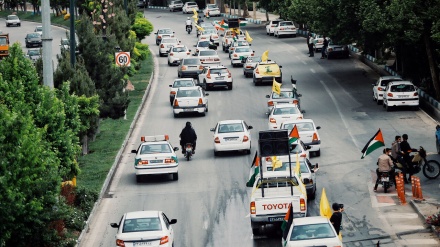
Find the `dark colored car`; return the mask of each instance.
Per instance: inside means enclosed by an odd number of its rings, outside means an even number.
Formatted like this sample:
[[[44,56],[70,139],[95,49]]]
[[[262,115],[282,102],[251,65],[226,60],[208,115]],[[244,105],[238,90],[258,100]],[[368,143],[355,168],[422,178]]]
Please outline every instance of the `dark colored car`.
[[[332,43],[332,41],[330,41],[328,46],[325,52],[328,59],[337,58],[349,58],[349,49],[347,45],[340,45]]]
[[[437,125],[436,128],[435,136],[436,138],[436,145],[437,153],[440,154],[440,125]]]
[[[33,32],[35,33],[28,33],[25,38],[25,42],[26,48],[33,47],[42,47],[42,42],[41,35],[39,33]]]

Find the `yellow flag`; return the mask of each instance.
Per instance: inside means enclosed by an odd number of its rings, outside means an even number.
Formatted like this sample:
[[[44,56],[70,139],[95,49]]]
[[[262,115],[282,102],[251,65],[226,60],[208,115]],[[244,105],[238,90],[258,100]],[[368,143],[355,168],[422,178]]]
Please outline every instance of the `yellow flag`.
[[[253,40],[247,31],[245,31],[246,39],[249,43],[252,43]]]
[[[193,8],[193,11],[194,15],[198,16],[196,15],[198,15],[197,11]]]
[[[199,30],[203,32],[204,30],[204,29],[196,24],[195,23],[195,27]]]
[[[295,174],[297,174],[300,179],[301,177],[300,163],[299,161],[298,152],[296,155],[296,161]]]
[[[280,95],[281,91],[281,86],[282,84],[277,82],[274,77],[273,82],[272,91],[279,95]]]
[[[274,172],[276,168],[277,169],[281,167],[282,167],[282,161],[277,158],[279,157],[275,156],[272,156],[272,169]]]
[[[261,59],[261,61],[265,62],[266,60],[267,62],[268,58],[269,50],[267,50],[262,54]]]
[[[325,188],[323,188],[320,203],[320,215],[325,217],[329,219],[331,218],[332,214],[332,210],[330,206],[329,202],[326,195]]]

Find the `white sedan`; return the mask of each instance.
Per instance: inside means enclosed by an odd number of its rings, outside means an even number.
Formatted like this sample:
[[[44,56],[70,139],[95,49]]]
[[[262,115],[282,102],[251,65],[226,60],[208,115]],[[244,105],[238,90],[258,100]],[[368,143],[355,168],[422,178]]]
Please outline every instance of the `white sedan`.
[[[325,217],[321,216],[312,216],[314,217],[294,218],[287,235],[286,239],[282,238],[282,246],[290,247],[303,246],[343,246],[343,245],[329,219]]]
[[[276,104],[268,114],[269,116],[268,128],[271,129],[280,129],[281,125],[284,121],[302,119],[303,117],[303,112],[301,111],[300,110],[296,104]]]
[[[296,37],[297,33],[297,29],[293,22],[291,21],[281,21],[275,26],[274,31],[274,36],[279,38],[283,35],[291,36]]]
[[[174,65],[179,65],[182,59],[191,57],[191,50],[190,50],[184,45],[177,45],[173,46],[168,54],[168,64],[169,66]]]
[[[169,85],[170,89],[170,104],[173,105],[173,102],[178,89],[182,87],[192,87],[196,86],[196,84],[193,78],[181,78],[179,79],[175,79],[173,83],[174,84]]]
[[[282,123],[280,129],[287,129],[289,133],[294,127],[296,124],[298,131],[299,135],[301,139],[305,144],[306,145],[311,147],[309,151],[314,152],[315,156],[320,156],[320,147],[321,141],[319,136],[318,131],[321,127],[320,126],[316,126],[313,120],[311,119],[300,119],[296,120],[286,121]]]
[[[205,17],[208,16],[210,17],[215,16],[220,16],[221,14],[219,9],[217,5],[215,4],[207,4],[205,9],[203,11]]]
[[[159,55],[160,57],[165,56],[167,55],[169,51],[172,47],[177,45],[180,43],[177,38],[162,38],[162,39],[159,46]]]
[[[220,63],[220,58],[215,50],[201,50],[197,55],[202,65],[207,66],[205,65],[210,65],[214,64],[219,65]]]
[[[216,128],[211,128],[210,131],[214,132],[214,155],[216,156],[222,151],[239,151],[243,150],[245,153],[250,154],[251,148],[251,135],[250,131],[253,127],[246,124],[246,122],[242,120],[225,120],[217,123]]]
[[[208,101],[207,97],[209,94],[204,92],[202,88],[198,86],[194,87],[183,87],[179,88],[176,94],[173,104],[173,109],[174,117],[178,117],[179,114],[190,113],[197,113],[202,114],[204,117],[207,111],[208,113]]]
[[[123,246],[127,247],[138,246],[145,246],[170,247],[174,246],[174,232],[171,225],[178,223],[176,219],[170,219],[161,211],[137,211],[125,213],[119,223],[111,223],[110,226],[118,229],[116,236],[116,246]]]
[[[249,47],[236,47],[233,51],[231,55],[231,64],[234,68],[237,65],[243,65],[246,60],[247,57],[252,56],[254,55],[254,51]]]
[[[199,41],[205,40],[209,41],[218,46],[219,44],[219,36],[216,30],[217,29],[206,29],[200,33],[199,38],[198,36]]]
[[[385,89],[389,82],[396,81],[402,81],[403,79],[397,76],[381,76],[376,82],[372,84],[373,88],[373,100],[377,102],[377,104],[381,104],[383,100],[383,96],[385,91]]]

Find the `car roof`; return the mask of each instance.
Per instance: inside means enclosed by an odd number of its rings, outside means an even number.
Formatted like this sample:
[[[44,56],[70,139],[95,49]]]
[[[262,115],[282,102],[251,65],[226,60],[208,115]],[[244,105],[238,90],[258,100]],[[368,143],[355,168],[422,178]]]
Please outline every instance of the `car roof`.
[[[192,78],[178,78],[174,79],[174,82],[177,81],[187,81],[185,80],[190,81],[194,81],[194,79]]]
[[[158,217],[160,213],[160,211],[133,211],[135,212],[130,212],[126,213],[126,215],[125,219],[134,219],[139,218],[154,217]]]
[[[329,219],[325,217],[321,216],[310,216],[312,217],[308,217],[294,218],[293,220],[293,224],[297,226],[300,225],[307,225],[323,223],[329,223]]]
[[[192,87],[182,87],[177,90],[198,90],[201,88],[198,86],[194,86]]]
[[[228,124],[237,123],[241,123],[244,121],[242,120],[221,120],[223,121],[219,121],[218,124]]]
[[[294,107],[298,108],[297,104],[292,104],[288,103],[286,104],[278,104],[274,105],[274,108],[287,108]]]

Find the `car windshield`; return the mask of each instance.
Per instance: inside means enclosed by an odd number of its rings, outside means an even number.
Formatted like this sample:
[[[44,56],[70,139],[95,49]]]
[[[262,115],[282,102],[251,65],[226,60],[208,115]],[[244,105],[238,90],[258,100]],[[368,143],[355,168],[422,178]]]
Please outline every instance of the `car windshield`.
[[[281,99],[290,98],[294,98],[294,93],[291,91],[281,91],[280,94],[278,94],[274,92],[272,94],[272,99]]]
[[[216,4],[208,4],[207,7],[209,9],[211,9],[218,8]]]
[[[157,32],[160,34],[172,34],[172,33],[171,29],[162,29]]]
[[[267,171],[289,171],[289,162],[282,162],[281,166],[275,166],[271,165],[267,166]],[[300,161],[300,169],[301,173],[309,173],[309,171],[305,162],[306,161]],[[292,170],[293,172],[296,166],[296,159],[292,159],[291,162],[291,167]]]
[[[138,232],[147,231],[161,231],[162,229],[161,222],[160,224],[160,220],[157,216],[152,218],[147,218],[129,219],[125,219],[122,231],[122,233]]]
[[[296,186],[298,186],[298,181],[295,176],[290,179],[291,178],[283,177],[278,178],[277,177],[273,177],[269,178],[264,178],[262,181],[261,178],[258,180],[258,188],[263,188],[261,187],[268,188],[287,187],[291,185]]]
[[[395,85],[391,86],[391,90],[389,91],[394,92],[411,92],[415,91],[415,87],[412,85],[406,84],[402,84],[400,85]]]
[[[40,50],[28,50],[28,55],[31,56],[40,55]]]
[[[256,56],[252,57],[248,57],[247,59],[247,62],[258,62],[262,59],[261,58],[260,56]]]
[[[187,5],[189,6],[193,6],[191,7],[197,6],[197,3],[193,2],[188,2]]]
[[[196,65],[200,64],[200,63],[199,59],[183,59],[182,64],[183,65]]]
[[[281,21],[272,21],[272,24],[277,24]]]
[[[396,81],[401,81],[401,79],[395,78],[394,79],[390,79],[384,80],[381,81],[381,85],[379,86],[385,87],[387,86],[389,82]]]
[[[201,94],[199,90],[178,90],[177,95],[175,96],[180,97],[201,97]]]
[[[61,41],[61,45],[70,45],[70,44],[69,40],[65,39],[62,39]]]
[[[296,107],[285,107],[281,108],[275,108],[273,112],[273,115],[281,115],[292,114],[296,114],[300,113],[299,109]]]
[[[228,70],[225,68],[211,68],[210,70],[210,74],[223,74],[228,73]]]
[[[280,26],[293,26],[294,25],[293,22],[282,22],[281,21]]]
[[[336,236],[329,223],[319,223],[321,224],[299,225],[294,225],[292,231],[290,239],[290,241],[294,241],[309,240],[315,239],[332,238],[336,237]]]
[[[7,44],[7,40],[6,37],[0,37],[0,45],[6,45]]]
[[[237,53],[247,52],[251,52],[251,49],[247,47],[244,47],[240,48],[236,48],[235,51]]]
[[[174,47],[173,50],[173,52],[186,52],[187,51],[186,47]]]
[[[175,80],[173,84],[173,88],[188,87],[194,86],[194,85],[193,81],[189,80]]]
[[[175,1],[172,3],[177,4],[182,4],[182,1]]]
[[[209,41],[202,41],[204,42],[199,42],[198,45],[198,47],[209,47],[209,43],[210,45]]]
[[[147,154],[164,153],[172,153],[171,148],[169,144],[145,144],[147,145],[143,145],[141,148],[140,154]]]
[[[18,20],[19,19],[18,16],[12,15],[7,17],[9,21],[10,20]]]
[[[178,43],[177,39],[162,39],[162,41],[160,42],[165,43]]]
[[[301,122],[297,123],[284,123],[282,129],[287,129],[289,133],[290,132],[296,124],[298,131],[314,131],[315,128],[314,127],[313,123],[309,122]]]
[[[36,27],[35,31],[42,31],[44,29],[41,27]]]
[[[199,56],[212,56],[217,55],[215,51],[209,50],[207,51],[201,51],[199,52]]]
[[[205,29],[203,32],[203,34],[216,34],[216,30],[214,29]]]
[[[243,125],[240,123],[235,123],[231,124],[220,124],[219,126],[218,133],[222,133],[239,132],[243,132],[244,130]]]
[[[32,33],[27,35],[29,39],[30,38],[36,38],[40,37],[40,34],[36,33]]]

